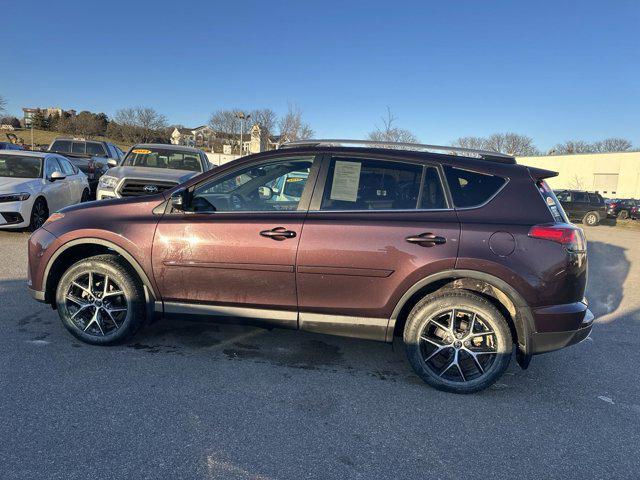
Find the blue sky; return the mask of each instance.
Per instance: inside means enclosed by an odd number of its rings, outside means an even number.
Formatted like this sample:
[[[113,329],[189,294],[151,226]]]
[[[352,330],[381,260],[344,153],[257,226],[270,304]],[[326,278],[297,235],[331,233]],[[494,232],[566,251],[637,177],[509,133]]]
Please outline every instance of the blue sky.
[[[7,2],[2,6],[0,92],[9,102],[8,111],[18,113],[23,106],[56,106],[114,114],[118,108],[138,105],[151,106],[167,116],[170,122],[194,126],[206,123],[212,111],[223,108],[271,108],[281,114],[291,101],[298,104],[318,137],[364,138],[391,106],[399,126],[411,129],[425,143],[448,143],[457,137],[511,130],[531,136],[543,150],[566,139],[594,140],[611,136],[623,136],[640,146],[640,1],[612,1],[495,1],[380,2],[376,1],[263,1],[79,2],[62,0],[58,2]]]

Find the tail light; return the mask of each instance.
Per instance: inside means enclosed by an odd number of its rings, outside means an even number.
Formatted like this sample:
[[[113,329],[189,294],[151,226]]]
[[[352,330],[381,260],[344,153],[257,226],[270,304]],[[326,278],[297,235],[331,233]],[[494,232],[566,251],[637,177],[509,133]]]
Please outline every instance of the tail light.
[[[616,208],[617,206],[617,204],[615,203],[610,203],[609,206],[611,208]]]
[[[565,245],[569,251],[580,252],[586,251],[586,241],[582,230],[575,226],[563,225],[536,225],[531,228],[529,232],[530,237],[538,239],[551,241]]]
[[[91,179],[93,179],[95,174],[95,163],[93,160],[89,160],[88,165],[88,177]]]

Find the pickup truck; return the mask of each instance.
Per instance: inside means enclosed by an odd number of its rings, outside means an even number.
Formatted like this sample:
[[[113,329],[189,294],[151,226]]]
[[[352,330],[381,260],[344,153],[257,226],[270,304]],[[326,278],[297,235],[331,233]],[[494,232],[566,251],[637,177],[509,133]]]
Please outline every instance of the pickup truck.
[[[56,138],[47,149],[48,151],[60,154],[68,158],[70,162],[80,170],[87,176],[91,193],[91,198],[95,198],[99,178],[109,169],[109,162],[117,164],[123,159],[124,153],[115,145],[109,142],[99,141],[90,141],[82,139],[68,138]]]
[[[194,176],[213,168],[206,155],[202,150],[187,146],[163,144],[138,144],[133,146],[122,161],[118,165],[114,160],[109,160],[109,164],[112,168],[100,178],[96,195],[97,200],[147,195],[155,194],[174,187]]]

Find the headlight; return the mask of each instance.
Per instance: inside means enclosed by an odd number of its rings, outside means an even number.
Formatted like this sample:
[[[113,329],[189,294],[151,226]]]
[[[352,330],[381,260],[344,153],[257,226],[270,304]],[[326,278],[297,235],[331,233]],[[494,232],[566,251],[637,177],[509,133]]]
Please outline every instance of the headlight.
[[[8,202],[23,201],[27,200],[30,196],[30,194],[26,192],[20,192],[22,193],[8,194],[0,194],[0,202]]]
[[[114,189],[119,181],[118,178],[105,175],[99,179],[99,183],[98,186],[99,188]]]

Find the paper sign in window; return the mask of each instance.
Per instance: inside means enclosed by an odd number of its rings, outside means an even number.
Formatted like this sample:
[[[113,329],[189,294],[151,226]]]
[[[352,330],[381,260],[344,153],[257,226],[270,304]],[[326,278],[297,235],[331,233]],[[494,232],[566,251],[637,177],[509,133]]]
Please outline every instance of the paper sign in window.
[[[330,197],[331,200],[335,200],[352,202],[356,202],[359,185],[361,166],[361,162],[335,161],[334,173]]]

